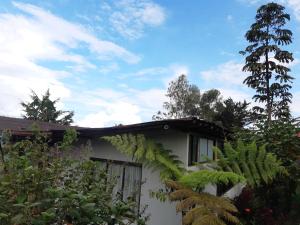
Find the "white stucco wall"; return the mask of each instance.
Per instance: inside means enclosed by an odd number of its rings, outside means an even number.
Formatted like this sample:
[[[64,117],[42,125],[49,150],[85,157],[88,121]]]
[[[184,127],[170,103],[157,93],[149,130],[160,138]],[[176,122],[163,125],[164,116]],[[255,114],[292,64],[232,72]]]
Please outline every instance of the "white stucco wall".
[[[147,225],[181,225],[181,214],[176,212],[175,203],[171,203],[168,201],[162,202],[149,196],[149,190],[157,190],[160,188],[164,188],[164,186],[160,181],[159,172],[154,172],[150,169],[143,167],[142,170],[142,180],[144,183],[141,190],[141,199],[140,203],[141,207],[148,205],[147,209],[146,214],[150,214],[150,219]],[[165,148],[173,149],[174,154],[178,155],[180,160],[182,160],[187,167],[187,161],[188,153],[187,149],[188,143],[187,134],[178,131],[165,130],[158,132],[151,132],[145,133],[145,135],[164,145]],[[120,153],[112,146],[108,143],[104,141],[98,140],[91,140],[92,148],[92,157],[108,159],[115,160],[127,161],[131,161],[131,159]]]

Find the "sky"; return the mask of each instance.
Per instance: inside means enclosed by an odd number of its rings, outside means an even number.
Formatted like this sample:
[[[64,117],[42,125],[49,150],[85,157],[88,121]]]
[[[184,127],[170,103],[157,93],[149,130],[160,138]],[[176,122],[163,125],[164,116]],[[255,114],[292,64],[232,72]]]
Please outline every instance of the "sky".
[[[198,85],[201,91],[216,88],[220,90],[224,98],[231,97],[237,101],[246,99],[250,101],[254,91],[242,84],[247,74],[241,71],[245,59],[239,54],[247,45],[244,35],[254,21],[257,8],[268,1],[261,0],[192,0],[186,1],[176,0],[27,0],[14,1],[0,0],[0,115],[20,117],[22,113],[20,102],[30,100],[31,89],[40,96],[49,88],[53,99],[60,98],[58,109],[75,111],[74,125],[90,127],[100,127],[149,121],[167,99],[165,95],[169,82],[182,74],[187,75],[190,82]],[[291,108],[295,116],[300,116],[300,0],[278,0],[277,2],[285,6],[292,19],[286,27],[293,31],[293,44],[285,49],[292,51],[295,59],[290,67],[295,78],[292,91],[294,96]]]

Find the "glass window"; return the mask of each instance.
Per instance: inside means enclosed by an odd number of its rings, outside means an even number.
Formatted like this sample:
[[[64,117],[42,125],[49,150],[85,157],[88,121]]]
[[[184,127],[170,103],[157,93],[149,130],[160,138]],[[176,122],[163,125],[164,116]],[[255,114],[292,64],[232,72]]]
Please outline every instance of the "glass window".
[[[188,165],[190,166],[198,162],[203,162],[207,160],[207,158],[212,159],[213,159],[214,156],[213,152],[214,140],[200,137],[196,135],[190,135],[189,138],[189,156]]]
[[[141,164],[133,163],[129,162],[109,160],[96,158],[90,158],[93,160],[102,162],[103,168],[105,168],[110,178],[115,179],[115,185],[113,191],[113,198],[119,198],[125,201],[130,199],[135,201],[139,207],[141,187],[142,172],[142,168]]]

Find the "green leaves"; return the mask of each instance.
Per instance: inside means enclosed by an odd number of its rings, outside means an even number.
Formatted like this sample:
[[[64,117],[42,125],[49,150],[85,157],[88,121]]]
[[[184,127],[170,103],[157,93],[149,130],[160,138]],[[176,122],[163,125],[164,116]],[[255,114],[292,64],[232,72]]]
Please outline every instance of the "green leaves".
[[[176,155],[172,154],[171,150],[164,149],[162,145],[157,143],[150,139],[146,139],[144,135],[140,134],[132,135],[134,134],[121,134],[123,135],[107,136],[101,138],[111,143],[116,149],[125,154],[131,157],[136,161],[143,163],[150,168],[160,171],[160,175],[163,180],[181,177],[184,171],[185,171],[182,166],[182,162],[178,158]]]
[[[24,140],[13,144],[9,143],[5,145],[3,150],[5,161],[0,162],[6,166],[0,165],[0,225],[28,225],[26,224],[38,225],[65,224],[67,221],[75,225],[104,224],[110,222],[112,210],[114,210],[118,202],[112,200],[112,188],[114,184],[108,178],[106,172],[101,169],[99,163],[88,160],[75,160],[71,158],[66,154],[66,150],[70,150],[73,142],[76,138],[76,132],[73,130],[68,130],[61,143],[49,146],[47,137],[38,133],[30,139]],[[125,208],[133,208],[134,203],[122,202],[123,207],[117,216],[124,220],[128,217],[133,224],[136,220],[143,221],[141,217],[134,212],[126,211]]]
[[[243,71],[252,73],[243,81],[247,86],[255,89],[256,93],[253,97],[254,100],[266,104],[262,107],[257,106],[253,108],[257,119],[262,119],[268,121],[267,125],[269,126],[272,119],[281,118],[286,119],[290,118],[289,102],[290,104],[292,96],[290,92],[293,77],[289,75],[290,69],[284,64],[288,64],[294,60],[292,53],[281,49],[280,46],[288,45],[292,43],[292,31],[282,28],[290,18],[289,15],[284,12],[284,7],[276,3],[268,3],[268,4],[261,6],[257,11],[255,23],[252,24],[250,29],[245,36],[250,44],[245,50],[241,52],[245,57],[245,66],[243,67]]]
[[[201,171],[197,171],[191,172],[181,177],[178,181],[179,183],[191,188],[195,188],[198,190],[202,190],[206,185],[211,184],[215,185],[218,184],[234,184],[246,182],[246,179],[241,175],[231,172],[227,172],[211,170],[199,170]]]
[[[214,150],[218,158],[217,162],[220,168],[224,171],[228,171],[233,172],[246,178],[247,182],[250,186],[258,186],[264,183],[268,183],[272,181],[278,174],[286,174],[285,168],[281,165],[281,161],[277,159],[277,158],[274,154],[266,152],[266,145],[260,146],[258,149],[256,142],[253,142],[249,144],[246,144],[239,140],[236,145],[238,147],[234,148],[228,142],[224,144],[224,154],[220,149],[216,148]]]
[[[49,88],[45,93],[41,99],[33,90],[31,96],[31,102],[22,102],[21,105],[25,113],[26,114],[22,116],[27,119],[34,120],[57,123],[64,125],[70,125],[73,121],[74,112],[72,111],[67,111],[57,110],[56,105],[58,103],[59,99],[53,100],[50,99],[50,93]]]

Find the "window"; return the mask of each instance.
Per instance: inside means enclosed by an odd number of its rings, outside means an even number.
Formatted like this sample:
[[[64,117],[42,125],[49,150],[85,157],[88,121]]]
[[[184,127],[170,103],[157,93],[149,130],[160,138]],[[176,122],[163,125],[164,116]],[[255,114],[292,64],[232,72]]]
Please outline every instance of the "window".
[[[109,176],[116,179],[116,183],[113,192],[113,199],[118,197],[125,201],[129,199],[133,199],[139,207],[140,197],[141,188],[142,172],[142,164],[128,162],[111,160],[95,158],[90,158],[96,161],[100,161],[107,172]]]
[[[213,149],[212,149],[215,144],[215,141],[211,139],[203,138],[196,135],[190,135],[189,138],[189,156],[188,165],[190,166],[198,162],[204,162],[207,158],[212,159],[213,159],[214,155],[213,154]]]

